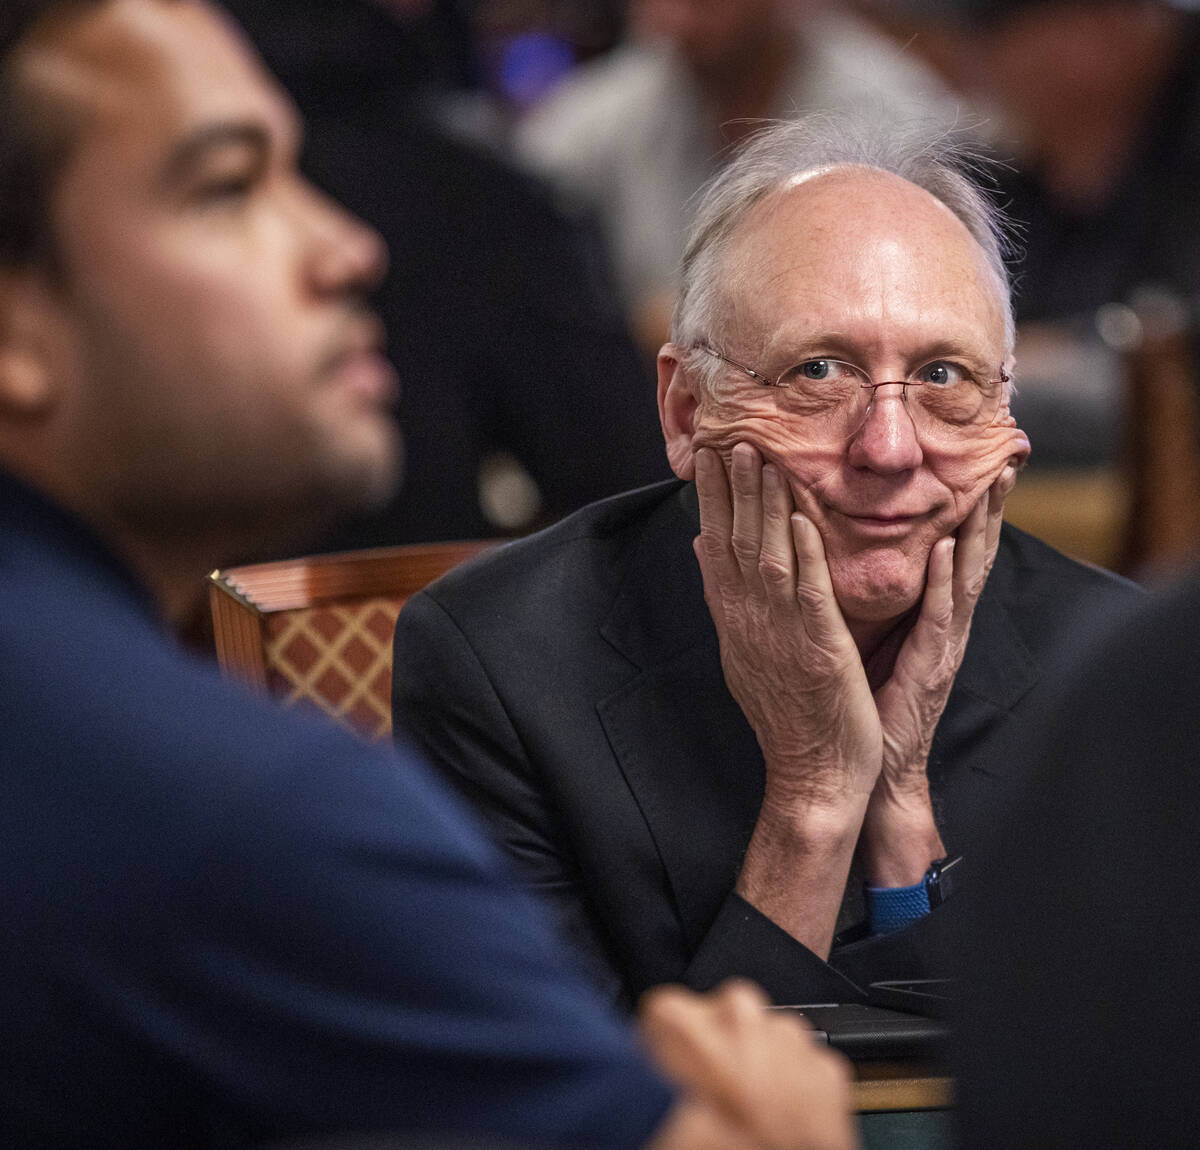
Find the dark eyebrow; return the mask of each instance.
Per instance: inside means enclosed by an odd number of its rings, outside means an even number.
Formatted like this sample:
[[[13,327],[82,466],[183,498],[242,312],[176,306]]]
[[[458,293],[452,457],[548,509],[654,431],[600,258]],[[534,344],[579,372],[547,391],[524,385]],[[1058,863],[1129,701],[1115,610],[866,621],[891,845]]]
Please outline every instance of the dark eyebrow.
[[[188,135],[171,150],[163,169],[163,180],[168,186],[180,182],[211,152],[230,146],[239,146],[251,149],[262,159],[270,152],[271,138],[266,128],[258,124],[235,121],[220,121],[205,125]]]

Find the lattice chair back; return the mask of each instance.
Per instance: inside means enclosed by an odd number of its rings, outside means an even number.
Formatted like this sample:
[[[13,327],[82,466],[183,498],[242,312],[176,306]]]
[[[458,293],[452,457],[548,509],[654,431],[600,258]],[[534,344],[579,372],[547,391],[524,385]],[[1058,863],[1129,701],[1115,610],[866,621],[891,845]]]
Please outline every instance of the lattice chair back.
[[[308,557],[226,569],[210,574],[210,599],[217,659],[224,672],[282,699],[287,705],[312,703],[349,729],[373,741],[391,734],[392,634],[397,614],[407,598],[456,565],[495,545],[493,540],[433,544],[420,544]]]

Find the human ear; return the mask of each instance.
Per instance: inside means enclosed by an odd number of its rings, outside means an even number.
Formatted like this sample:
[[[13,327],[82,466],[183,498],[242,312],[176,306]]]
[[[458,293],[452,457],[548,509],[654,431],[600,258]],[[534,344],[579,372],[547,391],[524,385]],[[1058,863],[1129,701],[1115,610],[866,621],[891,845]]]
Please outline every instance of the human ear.
[[[692,443],[696,413],[699,405],[696,382],[692,380],[681,359],[679,349],[669,343],[663,346],[657,357],[658,405],[668,460],[675,475],[682,480],[693,480],[695,472]]]
[[[0,416],[23,420],[38,419],[51,409],[54,397],[50,350],[52,341],[48,294],[38,275],[30,271],[0,270]]]

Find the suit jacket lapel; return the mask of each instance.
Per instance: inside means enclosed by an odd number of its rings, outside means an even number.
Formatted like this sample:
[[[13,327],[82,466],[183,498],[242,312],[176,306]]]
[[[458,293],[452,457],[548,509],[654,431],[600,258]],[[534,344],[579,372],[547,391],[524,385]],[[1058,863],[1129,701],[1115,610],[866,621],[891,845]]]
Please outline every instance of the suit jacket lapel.
[[[1012,710],[1040,678],[1040,668],[1024,642],[1009,607],[1012,591],[1011,561],[1002,542],[995,565],[976,607],[968,646],[945,712],[936,732],[931,755],[931,775],[934,780],[966,756],[967,749],[989,730],[998,718]],[[993,773],[1005,765],[990,758],[978,766]]]
[[[723,681],[715,629],[703,600],[702,585],[690,542],[698,531],[694,487],[685,485],[653,515],[629,564],[611,611],[601,627],[602,636],[637,667],[636,673],[622,687],[597,702],[597,709],[619,766],[641,810],[664,867],[686,937],[693,947],[702,939],[737,874],[761,803],[764,769],[756,738]]]

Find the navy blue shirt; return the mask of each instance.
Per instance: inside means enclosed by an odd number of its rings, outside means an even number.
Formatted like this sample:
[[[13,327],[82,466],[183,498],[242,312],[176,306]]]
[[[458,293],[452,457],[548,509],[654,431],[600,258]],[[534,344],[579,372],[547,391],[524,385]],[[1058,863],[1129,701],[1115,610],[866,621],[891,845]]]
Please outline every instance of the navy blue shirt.
[[[324,721],[285,713],[222,681],[212,666],[178,648],[163,630],[145,593],[78,523],[0,474],[0,890],[5,922],[0,953],[0,1145],[69,1147],[236,1146],[280,1138],[343,1131],[396,1131],[533,1144],[627,1147],[646,1141],[669,1108],[672,1093],[645,1063],[626,1029],[572,969],[536,906],[510,880],[503,862],[412,751],[367,748]]]

